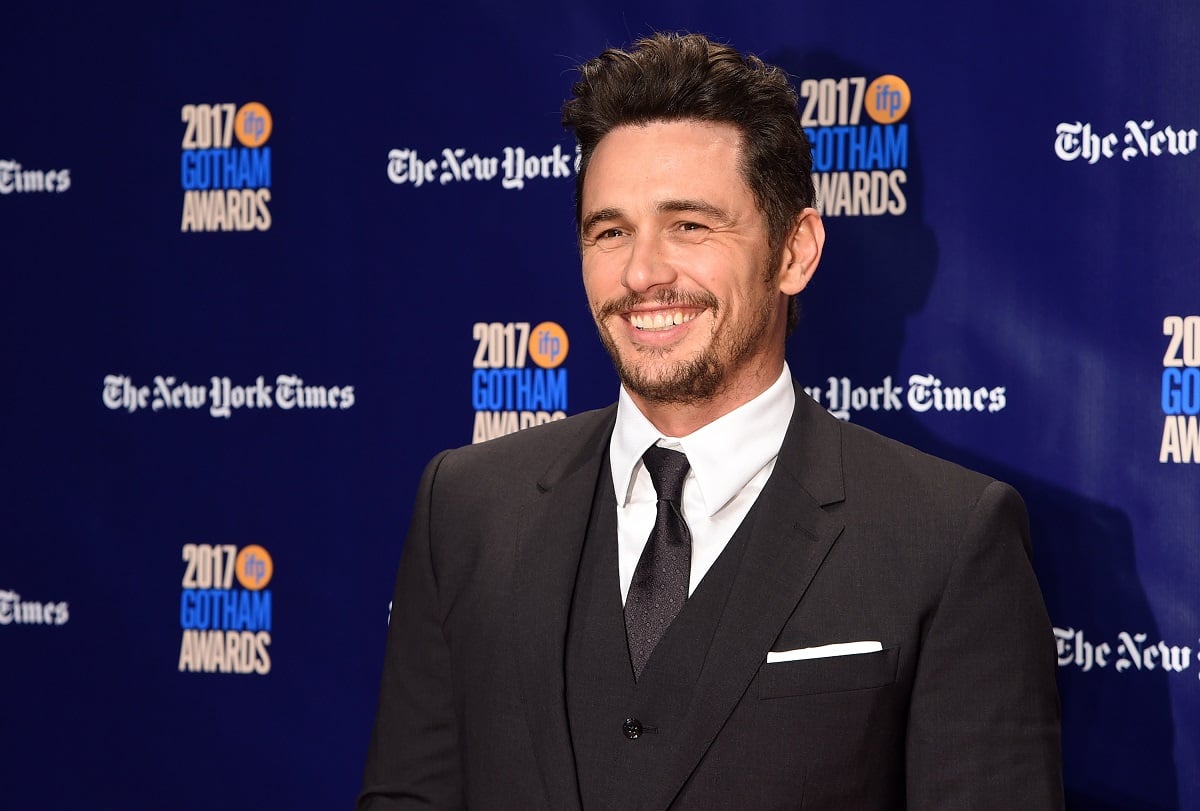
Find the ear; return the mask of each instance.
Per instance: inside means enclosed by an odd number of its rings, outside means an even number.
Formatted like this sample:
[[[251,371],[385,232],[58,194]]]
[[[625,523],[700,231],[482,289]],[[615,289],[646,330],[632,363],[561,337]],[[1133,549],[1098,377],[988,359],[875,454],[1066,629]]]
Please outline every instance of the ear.
[[[778,280],[780,292],[789,296],[797,294],[807,286],[817,268],[822,254],[825,237],[825,233],[821,217],[815,209],[807,208],[798,214],[785,240],[781,256]]]

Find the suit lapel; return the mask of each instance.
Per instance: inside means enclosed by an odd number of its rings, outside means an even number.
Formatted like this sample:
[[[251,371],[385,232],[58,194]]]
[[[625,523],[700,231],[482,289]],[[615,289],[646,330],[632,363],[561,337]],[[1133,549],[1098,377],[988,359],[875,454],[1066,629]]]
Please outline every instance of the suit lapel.
[[[580,431],[569,441],[539,479],[530,498],[526,523],[519,529],[513,598],[518,665],[530,734],[551,809],[580,809],[580,800],[566,712],[564,672],[565,643],[571,600],[595,489],[615,417],[615,406],[595,414],[590,420],[580,419]]]
[[[679,733],[681,744],[664,768],[647,774],[646,808],[663,809],[670,805],[740,700],[844,526],[822,509],[844,498],[839,424],[797,388],[797,405],[774,471],[747,520],[753,520],[742,561]]]

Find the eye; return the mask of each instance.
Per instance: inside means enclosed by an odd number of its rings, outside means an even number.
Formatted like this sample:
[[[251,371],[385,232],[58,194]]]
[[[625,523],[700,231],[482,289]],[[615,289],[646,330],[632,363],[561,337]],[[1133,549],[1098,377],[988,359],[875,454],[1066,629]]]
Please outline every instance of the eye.
[[[711,226],[701,222],[691,221],[680,221],[674,227],[678,233],[696,236],[707,234],[712,230]]]
[[[615,226],[611,226],[606,228],[597,227],[585,241],[586,244],[606,246],[610,247],[614,246],[629,235],[629,231],[623,227]]]
[[[677,238],[684,239],[691,241],[699,241],[705,239],[711,230],[707,225],[693,221],[681,221],[674,226],[674,232]]]

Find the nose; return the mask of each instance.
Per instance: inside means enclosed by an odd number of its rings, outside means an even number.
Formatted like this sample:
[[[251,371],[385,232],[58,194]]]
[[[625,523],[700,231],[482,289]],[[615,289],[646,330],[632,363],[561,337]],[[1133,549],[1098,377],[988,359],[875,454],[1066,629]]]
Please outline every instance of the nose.
[[[673,264],[660,240],[651,235],[643,234],[634,236],[629,256],[622,273],[621,284],[632,292],[644,293],[657,286],[672,284],[678,276]]]

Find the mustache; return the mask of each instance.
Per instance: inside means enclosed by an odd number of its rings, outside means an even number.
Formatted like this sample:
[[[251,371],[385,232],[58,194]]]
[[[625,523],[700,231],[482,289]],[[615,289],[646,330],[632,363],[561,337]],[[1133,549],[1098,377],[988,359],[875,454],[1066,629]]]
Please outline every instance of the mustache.
[[[652,296],[632,293],[604,302],[596,308],[595,320],[601,322],[612,316],[631,310],[639,306],[651,303],[663,306],[673,306],[706,309],[715,312],[719,310],[719,301],[714,295],[706,291],[687,291],[676,288],[665,288],[656,291]]]

